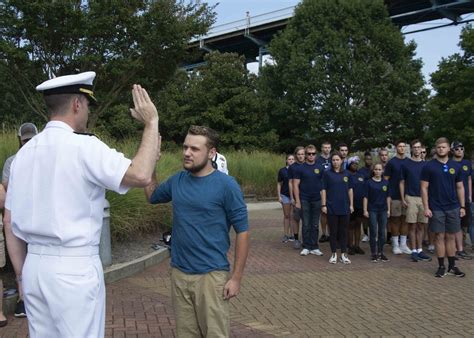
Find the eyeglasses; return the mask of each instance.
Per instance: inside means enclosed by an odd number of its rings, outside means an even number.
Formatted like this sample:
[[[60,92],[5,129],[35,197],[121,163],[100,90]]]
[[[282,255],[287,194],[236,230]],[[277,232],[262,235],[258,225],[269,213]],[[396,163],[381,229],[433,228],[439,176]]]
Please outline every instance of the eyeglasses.
[[[309,152],[305,154],[308,156],[314,156],[317,154],[314,152],[309,153],[311,152]]]
[[[453,149],[455,150],[453,151],[464,151],[464,147],[457,147]]]
[[[449,165],[445,164],[443,166],[443,172],[446,172],[444,173],[448,172],[448,166]]]

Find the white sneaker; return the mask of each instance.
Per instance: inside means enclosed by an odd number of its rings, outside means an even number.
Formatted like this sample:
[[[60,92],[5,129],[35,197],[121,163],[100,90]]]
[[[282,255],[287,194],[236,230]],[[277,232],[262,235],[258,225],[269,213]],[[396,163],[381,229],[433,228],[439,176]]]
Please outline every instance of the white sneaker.
[[[364,242],[368,242],[369,241],[369,237],[368,236],[364,234],[364,235],[361,241]]]
[[[399,246],[393,246],[392,249],[392,251],[394,255],[398,255],[402,254],[402,252]]]
[[[409,249],[408,246],[404,245],[401,245],[400,248],[399,248],[402,253],[406,254],[411,255],[412,251],[412,250]]]
[[[347,257],[346,253],[342,253],[340,259],[341,262],[345,264],[351,264],[351,262],[349,258]]]
[[[329,258],[329,263],[334,264],[338,263],[337,262],[337,253],[333,253],[330,259]]]
[[[300,253],[301,256],[306,256],[311,252],[307,249],[303,249]]]
[[[311,254],[319,256],[323,256],[323,253],[319,250],[321,249],[313,249],[315,250],[311,250],[310,253]]]

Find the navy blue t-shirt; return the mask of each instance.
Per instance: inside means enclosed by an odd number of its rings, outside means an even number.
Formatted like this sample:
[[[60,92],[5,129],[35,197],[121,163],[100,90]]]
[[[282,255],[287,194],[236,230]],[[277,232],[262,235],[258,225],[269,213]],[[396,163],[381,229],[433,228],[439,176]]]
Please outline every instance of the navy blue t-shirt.
[[[395,200],[401,200],[399,185],[400,179],[401,166],[406,160],[406,158],[402,159],[398,158],[399,157],[395,157],[389,160],[384,170],[384,175],[389,177],[388,182],[389,180],[390,192],[390,197]]]
[[[363,174],[358,171],[358,172],[353,173],[349,171],[351,175],[353,191],[353,197],[354,209],[357,209],[362,210],[363,208],[364,185],[365,180],[366,180]]]
[[[294,179],[294,174],[302,164],[296,162],[294,163],[288,167],[288,178],[289,180]]]
[[[304,163],[297,168],[299,169],[294,172],[294,179],[299,179],[300,181],[299,187],[300,197],[301,200],[313,202],[321,199],[320,193],[321,189],[321,182],[324,169],[322,166],[316,163],[312,164]]]
[[[371,168],[369,167],[363,167],[359,169],[358,172],[364,176],[365,180],[368,180],[370,177],[371,172]]]
[[[472,174],[472,166],[471,162],[465,159],[464,159],[459,162],[457,162],[460,168],[462,179],[465,192],[465,204],[469,203],[469,197],[468,182],[469,178]]]
[[[286,167],[284,167],[279,170],[278,175],[277,181],[281,183],[281,185],[280,194],[284,195],[288,197],[289,197],[289,185],[288,172],[288,168]]]
[[[352,183],[351,175],[348,171],[344,171],[337,173],[332,170],[326,170],[324,173],[322,183],[322,189],[326,191],[326,202],[327,210],[328,214],[333,215],[350,215],[350,204],[348,191],[353,188]]]
[[[401,170],[400,179],[405,181],[405,194],[410,196],[414,196],[421,197],[420,179],[421,175],[422,168],[426,165],[427,162],[423,161],[418,162],[411,159],[406,159],[401,166]]]
[[[378,182],[373,179],[370,179],[365,182],[364,190],[364,196],[368,201],[368,206],[367,210],[375,212],[386,211],[388,210],[387,201],[388,196],[389,198],[389,182],[384,179]]]
[[[459,165],[454,161],[450,159],[446,164],[441,163],[436,158],[426,163],[421,172],[421,180],[429,183],[428,192],[428,201],[430,209],[438,211],[446,211],[455,209],[460,207],[457,195],[456,182],[463,182]]]
[[[320,156],[316,159],[316,163],[321,165],[325,170],[329,168],[330,166],[330,157],[327,158],[327,159],[322,156]]]

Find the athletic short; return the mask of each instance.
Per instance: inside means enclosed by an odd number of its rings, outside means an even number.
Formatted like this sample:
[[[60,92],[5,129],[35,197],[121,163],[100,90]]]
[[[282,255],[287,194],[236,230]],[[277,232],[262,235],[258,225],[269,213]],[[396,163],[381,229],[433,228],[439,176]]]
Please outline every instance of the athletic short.
[[[437,233],[456,233],[461,230],[460,219],[460,208],[450,210],[446,211],[438,211],[433,210],[432,212],[433,216],[429,220],[429,231]]]
[[[294,207],[293,210],[293,219],[297,222],[299,222],[301,220],[302,216],[302,210],[303,209]]]
[[[466,212],[465,216],[461,218],[461,227],[464,228],[469,228],[472,221],[472,216],[471,203],[466,203],[466,207],[465,212]]]
[[[3,228],[0,224],[0,267],[4,267],[6,263],[5,248],[5,243],[3,233]]]
[[[403,215],[405,215],[405,211],[402,207],[402,203],[401,200],[391,200],[390,216],[393,217],[399,217]]]
[[[355,209],[353,213],[350,216],[350,221],[355,221],[356,219],[360,219],[364,217],[363,212],[363,210],[361,209]]]
[[[282,202],[282,204],[291,204],[291,201],[289,197],[285,195],[281,194],[280,195]]]
[[[428,219],[424,215],[424,210],[421,197],[416,196],[412,196],[406,195],[405,198],[406,203],[407,202],[408,206],[406,209],[406,222],[411,224],[420,223],[428,223]]]

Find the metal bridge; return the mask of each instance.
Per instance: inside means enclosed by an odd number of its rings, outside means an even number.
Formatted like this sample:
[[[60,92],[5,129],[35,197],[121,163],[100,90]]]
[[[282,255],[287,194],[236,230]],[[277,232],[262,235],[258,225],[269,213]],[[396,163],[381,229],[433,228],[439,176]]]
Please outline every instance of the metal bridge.
[[[234,52],[245,56],[247,62],[255,62],[257,56],[261,67],[263,55],[268,54],[266,47],[276,33],[285,28],[289,20],[294,14],[295,6],[285,8],[252,17],[247,11],[247,18],[211,27],[207,35],[193,39],[189,45],[190,51],[200,56],[191,64],[186,64],[183,68],[190,70],[203,64],[203,57],[206,52],[217,50],[223,52]],[[462,19],[462,15],[474,12],[474,0],[384,0],[392,22],[400,27],[445,18],[451,20],[451,23],[419,30],[402,33],[407,34],[472,21]]]

